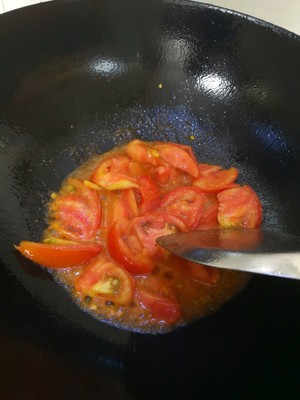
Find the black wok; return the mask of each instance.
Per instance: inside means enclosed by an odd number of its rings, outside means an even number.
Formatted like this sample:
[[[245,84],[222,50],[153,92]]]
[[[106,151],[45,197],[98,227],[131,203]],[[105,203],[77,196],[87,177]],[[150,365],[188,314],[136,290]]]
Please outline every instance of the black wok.
[[[298,398],[300,391],[300,282],[256,275],[243,292],[214,315],[168,334],[153,336],[138,334],[111,327],[92,318],[74,305],[63,288],[54,283],[49,273],[17,256],[12,247],[22,239],[39,240],[45,225],[45,208],[50,191],[57,190],[63,178],[91,155],[108,150],[133,138],[171,140],[191,145],[201,161],[236,167],[240,169],[240,183],[247,182],[258,192],[264,207],[264,227],[300,235],[300,133],[299,95],[300,91],[300,38],[264,22],[202,4],[170,1],[101,0],[73,1],[43,4],[2,15],[0,19],[0,169],[1,176],[0,225],[1,250],[0,387],[1,397],[15,399],[168,399],[225,399]]]

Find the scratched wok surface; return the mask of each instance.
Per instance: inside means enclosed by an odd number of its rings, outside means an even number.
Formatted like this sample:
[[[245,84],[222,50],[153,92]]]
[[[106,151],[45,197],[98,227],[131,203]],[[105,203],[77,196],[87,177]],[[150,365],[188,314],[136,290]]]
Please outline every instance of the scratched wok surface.
[[[0,21],[0,226],[1,259],[0,272],[0,391],[5,398],[40,399],[92,398],[115,399],[214,399],[291,398],[299,394],[300,358],[300,282],[255,275],[244,291],[214,315],[168,334],[151,336],[121,330],[95,320],[72,303],[64,289],[56,284],[49,273],[17,256],[12,247],[22,239],[39,240],[45,226],[45,211],[50,192],[58,189],[63,178],[91,156],[135,138],[146,140],[170,140],[191,145],[200,161],[240,168],[240,183],[248,182],[258,192],[264,207],[264,227],[300,235],[299,199],[300,195],[300,125],[299,96],[300,44],[299,37],[261,21],[210,6],[182,1],[157,2],[88,0],[46,3],[2,15]]]

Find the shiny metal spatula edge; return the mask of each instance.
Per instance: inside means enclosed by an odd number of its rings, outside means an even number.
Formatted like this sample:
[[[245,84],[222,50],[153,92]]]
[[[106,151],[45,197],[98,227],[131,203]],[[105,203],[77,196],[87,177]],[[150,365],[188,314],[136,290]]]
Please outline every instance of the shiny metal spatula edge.
[[[300,279],[300,237],[293,235],[261,229],[245,229],[230,228],[224,229],[201,230],[183,233],[177,233],[158,237],[156,241],[160,246],[181,257],[202,264],[215,267],[275,276],[289,278]]]

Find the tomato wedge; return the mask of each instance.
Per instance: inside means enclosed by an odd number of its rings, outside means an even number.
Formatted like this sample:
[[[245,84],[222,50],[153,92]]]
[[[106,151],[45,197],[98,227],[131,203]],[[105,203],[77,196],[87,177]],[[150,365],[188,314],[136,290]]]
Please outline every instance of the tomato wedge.
[[[178,302],[172,299],[154,294],[146,290],[138,289],[136,295],[140,302],[142,306],[146,309],[148,309],[152,316],[157,320],[162,321],[169,324],[175,323],[179,319],[181,314],[180,307]]]
[[[219,280],[220,280],[221,274],[220,269],[203,265],[198,263],[195,263],[191,261],[188,261],[186,268],[188,275],[189,276],[194,280],[203,284],[211,286],[218,284]]]
[[[172,324],[179,320],[181,316],[181,311],[180,306],[176,298],[172,289],[153,277],[150,276],[145,279],[141,280],[138,284],[136,288],[136,293],[135,297],[142,307],[148,311],[154,319],[167,324]],[[142,283],[146,280],[145,284]]]
[[[146,251],[149,257],[154,257],[160,248],[156,242],[156,238],[160,236],[169,234],[174,233],[178,230],[178,226],[182,227],[182,221],[176,217],[171,216],[167,214],[156,213],[150,214],[152,213],[132,219],[132,223],[136,231],[138,237],[143,247]]]
[[[141,212],[142,214],[153,211],[158,205],[160,201],[160,192],[156,184],[153,179],[149,176],[142,176],[138,181],[139,186],[138,190],[141,196],[140,207]]]
[[[214,193],[218,192],[227,188],[234,183],[237,178],[238,174],[238,170],[233,167],[227,170],[224,170],[219,166],[204,164],[199,164],[199,174],[197,180],[194,181],[193,184],[203,191],[206,192],[210,192]]]
[[[119,190],[126,189],[134,187],[138,187],[136,179],[130,176],[129,171],[130,160],[128,157],[121,155],[117,155],[102,161],[95,170],[91,177],[92,182],[107,190]]]
[[[262,220],[262,206],[254,190],[248,186],[244,186],[238,186],[224,190],[217,195],[220,205],[219,204],[218,216],[218,220],[221,227],[229,228],[232,227],[251,228],[255,228],[259,226]]]
[[[169,163],[173,167],[183,171],[190,175],[194,177],[198,177],[198,166],[195,158],[191,156],[190,152],[181,146],[173,143],[165,143],[161,142],[159,143],[155,143],[154,147],[158,152],[161,158]]]
[[[26,241],[21,241],[19,245],[14,247],[23,254],[27,258],[45,267],[55,269],[72,267],[80,265],[94,258],[101,250],[101,246],[97,244],[49,244]]]
[[[131,275],[120,265],[106,257],[100,256],[91,261],[85,268],[75,283],[75,288],[78,292],[91,297],[100,296],[117,303],[121,305],[129,305],[132,301],[134,289],[134,281]]]
[[[149,164],[154,166],[158,165],[159,161],[159,152],[152,147],[151,145],[140,140],[137,139],[130,142],[126,145],[125,150],[126,154],[134,161],[141,163]]]
[[[149,256],[147,251],[143,246],[139,239],[133,224],[129,219],[121,219],[110,228],[107,238],[107,246],[110,256],[115,260],[126,268],[130,272],[134,274],[146,274],[151,272],[154,267],[154,261]]]
[[[199,189],[193,186],[183,186],[185,187],[180,187],[171,191],[162,198],[158,211],[166,213],[181,219],[184,223],[186,227],[185,231],[186,230],[191,230],[197,227],[202,215],[206,198],[205,194]]]
[[[65,186],[62,191],[62,194],[55,197],[50,209],[52,220],[50,224],[50,227],[59,233],[63,237],[77,241],[88,241],[94,238],[96,232],[99,227],[101,219],[101,207],[99,198],[96,190],[87,187],[84,183],[77,179],[69,178]]]
[[[202,215],[200,221],[199,226],[198,224],[197,229],[200,227],[206,226],[208,230],[209,226],[212,230],[213,227],[217,227],[218,223],[218,212],[219,202],[216,194],[210,193],[206,193],[205,198]]]
[[[105,196],[105,205],[103,215],[103,221],[102,226],[106,229],[110,229],[111,226],[118,221],[125,218],[128,219],[132,219],[138,215],[138,208],[137,203],[133,189],[129,188],[130,189],[126,189],[118,191],[109,191]]]

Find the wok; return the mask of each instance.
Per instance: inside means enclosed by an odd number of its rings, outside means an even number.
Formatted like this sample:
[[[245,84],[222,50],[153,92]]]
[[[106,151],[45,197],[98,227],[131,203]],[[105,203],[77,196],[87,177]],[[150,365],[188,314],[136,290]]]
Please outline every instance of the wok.
[[[294,280],[255,276],[244,290],[216,314],[165,335],[144,335],[115,328],[95,320],[72,303],[64,289],[56,284],[49,273],[16,255],[12,247],[22,239],[39,240],[46,225],[45,211],[50,192],[58,189],[63,178],[89,157],[135,138],[146,140],[171,140],[191,145],[200,161],[240,168],[240,183],[248,182],[258,192],[264,207],[264,227],[293,234],[300,234],[299,198],[300,194],[300,124],[299,101],[300,39],[293,34],[255,19],[211,6],[184,1],[86,0],[42,4],[2,15],[0,19],[0,157],[1,185],[0,226],[1,248],[0,392],[4,398],[55,399],[153,399],[210,399],[295,398],[300,391],[300,318],[300,282]]]

